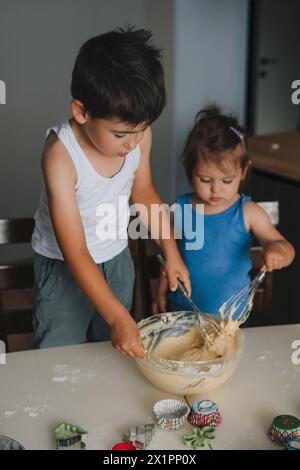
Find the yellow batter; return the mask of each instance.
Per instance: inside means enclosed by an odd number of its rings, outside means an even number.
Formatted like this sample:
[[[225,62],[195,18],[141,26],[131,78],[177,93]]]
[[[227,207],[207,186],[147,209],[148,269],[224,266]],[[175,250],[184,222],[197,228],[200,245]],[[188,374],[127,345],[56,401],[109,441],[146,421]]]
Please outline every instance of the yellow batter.
[[[218,332],[213,327],[208,327],[206,331],[206,335],[198,328],[193,329],[187,333],[179,337],[170,337],[161,342],[156,348],[153,354],[156,358],[179,361],[192,362],[203,361],[217,359],[223,357],[232,352],[236,349],[236,333],[242,321],[232,319],[238,307],[234,304],[230,306],[229,311],[226,302],[220,307],[220,313],[221,319],[219,324],[220,328]],[[249,308],[250,312],[252,305],[252,299],[251,297]]]
[[[236,347],[235,340],[235,331],[232,331],[230,338],[219,335],[211,343],[207,341],[200,329],[198,328],[192,330],[185,334],[179,337],[171,337],[164,340],[157,346],[153,354],[154,357],[163,359],[188,362],[202,361],[216,359],[224,356],[233,351]]]

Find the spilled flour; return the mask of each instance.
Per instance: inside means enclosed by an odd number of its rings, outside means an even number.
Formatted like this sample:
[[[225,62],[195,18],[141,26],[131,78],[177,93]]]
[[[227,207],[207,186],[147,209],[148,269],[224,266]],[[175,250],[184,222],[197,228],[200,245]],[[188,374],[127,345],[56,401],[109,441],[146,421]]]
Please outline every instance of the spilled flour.
[[[76,384],[81,385],[85,383],[92,383],[96,381],[96,373],[94,369],[85,369],[71,368],[66,365],[68,364],[58,364],[53,366],[53,370],[55,375],[52,379],[52,382],[61,383]]]
[[[48,395],[44,396],[34,396],[31,392],[25,400],[23,405],[13,402],[8,402],[0,401],[0,413],[6,418],[13,418],[17,414],[21,414],[26,416],[29,418],[35,418],[44,413],[50,409],[56,409],[49,403],[53,401],[53,397]]]

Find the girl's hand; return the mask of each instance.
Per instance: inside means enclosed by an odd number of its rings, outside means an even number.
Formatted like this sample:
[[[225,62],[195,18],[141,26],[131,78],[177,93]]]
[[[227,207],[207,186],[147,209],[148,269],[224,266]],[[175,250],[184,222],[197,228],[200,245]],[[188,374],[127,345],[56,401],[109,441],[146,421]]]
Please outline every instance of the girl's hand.
[[[289,264],[289,258],[286,254],[284,249],[279,244],[275,245],[273,242],[270,246],[265,248],[263,256],[264,258],[264,263],[260,270],[263,271],[268,270],[266,271],[271,272],[274,270],[281,269],[285,267]]]

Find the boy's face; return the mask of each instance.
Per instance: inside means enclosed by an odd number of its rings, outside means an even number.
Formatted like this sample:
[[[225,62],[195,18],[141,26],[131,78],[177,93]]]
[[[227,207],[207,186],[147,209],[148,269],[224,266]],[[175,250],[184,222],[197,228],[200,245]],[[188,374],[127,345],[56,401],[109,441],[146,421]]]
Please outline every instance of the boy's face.
[[[91,146],[98,150],[102,155],[112,157],[126,157],[127,154],[136,147],[143,137],[144,133],[149,124],[143,123],[136,125],[122,121],[119,117],[105,118],[92,118],[79,100],[72,100],[71,106],[74,119],[80,126],[85,138]]]
[[[142,139],[145,131],[149,125],[144,123],[136,125],[124,122],[117,118],[101,118],[91,119],[89,116],[86,121],[82,126],[87,138],[94,147],[105,156],[118,157],[124,157],[137,146]]]
[[[200,161],[196,166],[194,170],[193,183],[196,194],[201,202],[210,206],[221,209],[234,201],[238,193],[240,182],[246,177],[247,169],[243,172],[239,164],[235,164],[229,160],[224,162],[224,167],[221,168],[213,162],[208,162]]]

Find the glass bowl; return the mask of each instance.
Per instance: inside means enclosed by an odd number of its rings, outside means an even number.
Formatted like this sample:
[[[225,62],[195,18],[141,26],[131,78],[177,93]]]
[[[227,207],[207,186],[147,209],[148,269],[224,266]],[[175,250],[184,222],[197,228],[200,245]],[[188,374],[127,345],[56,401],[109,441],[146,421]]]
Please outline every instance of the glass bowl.
[[[143,345],[147,352],[146,356],[142,359],[136,358],[137,365],[145,377],[154,385],[158,388],[166,392],[177,395],[205,393],[215,389],[227,381],[234,372],[240,359],[244,343],[244,334],[239,328],[234,337],[231,350],[221,357],[213,359],[190,362],[159,358],[152,354],[156,348],[164,339],[172,337],[179,337],[198,327],[197,319],[198,313],[187,311],[179,312],[169,312],[152,316],[140,321],[138,324],[141,334]],[[209,315],[201,314],[201,322],[204,328],[209,325]]]
[[[4,436],[0,435],[0,450],[25,450],[23,446],[20,443],[13,439],[6,436]]]

